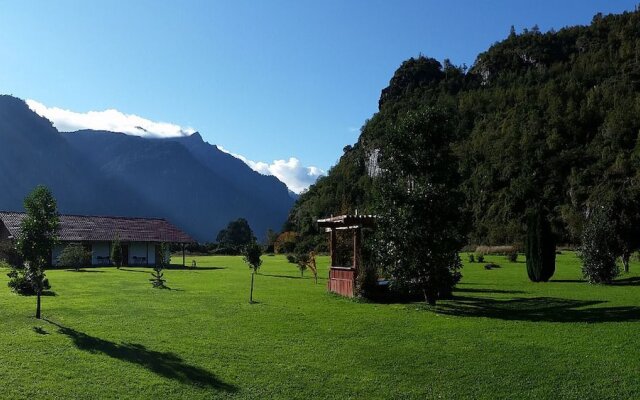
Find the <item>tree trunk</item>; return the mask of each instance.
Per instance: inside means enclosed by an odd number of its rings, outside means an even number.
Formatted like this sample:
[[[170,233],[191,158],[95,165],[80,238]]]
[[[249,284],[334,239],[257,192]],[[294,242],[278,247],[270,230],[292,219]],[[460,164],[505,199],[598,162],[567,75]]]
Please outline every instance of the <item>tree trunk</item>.
[[[437,301],[437,291],[431,290],[427,288],[423,288],[423,293],[425,300],[426,303],[431,306],[435,306]]]
[[[254,280],[255,270],[252,270],[251,281],[250,298],[250,303],[253,303],[253,296]]]
[[[622,255],[622,261],[625,273],[629,273],[630,269],[629,266],[631,253],[625,251]]]
[[[36,317],[37,319],[41,319],[41,290],[37,291],[37,300]]]

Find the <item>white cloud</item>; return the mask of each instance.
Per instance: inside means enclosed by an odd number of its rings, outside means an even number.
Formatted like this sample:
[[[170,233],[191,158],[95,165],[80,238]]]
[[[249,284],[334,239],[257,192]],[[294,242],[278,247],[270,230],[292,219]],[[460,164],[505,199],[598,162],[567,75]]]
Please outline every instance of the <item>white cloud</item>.
[[[274,160],[271,164],[259,161],[252,161],[241,155],[233,153],[218,145],[217,147],[222,151],[227,153],[243,161],[254,170],[265,175],[272,175],[276,177],[281,181],[286,184],[289,189],[294,192],[299,194],[313,184],[321,176],[325,175],[325,171],[317,167],[311,166],[306,167],[302,165],[299,159],[291,157],[287,160]]]
[[[126,133],[132,135],[146,137],[166,138],[171,137],[187,136],[195,132],[194,128],[186,127],[182,127],[178,125],[169,123],[152,121],[133,114],[126,114],[114,109],[110,109],[102,111],[89,111],[85,113],[81,113],[54,107],[48,107],[43,104],[31,99],[25,101],[31,109],[38,114],[50,120],[59,131],[64,132],[86,129],[103,130]]]

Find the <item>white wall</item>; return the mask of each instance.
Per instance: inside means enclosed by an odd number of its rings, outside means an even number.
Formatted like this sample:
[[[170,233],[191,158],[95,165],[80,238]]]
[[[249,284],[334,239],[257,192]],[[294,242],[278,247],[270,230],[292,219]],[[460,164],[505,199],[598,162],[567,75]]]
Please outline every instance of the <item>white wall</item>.
[[[105,265],[105,260],[98,260],[98,257],[110,257],[110,242],[96,242],[92,244],[92,265]]]
[[[153,250],[151,246],[147,246],[147,243],[143,242],[130,242],[129,245],[129,256],[128,265],[132,266],[137,265],[145,265],[149,264],[149,260],[154,258],[153,255]],[[139,258],[137,259],[133,257]]]

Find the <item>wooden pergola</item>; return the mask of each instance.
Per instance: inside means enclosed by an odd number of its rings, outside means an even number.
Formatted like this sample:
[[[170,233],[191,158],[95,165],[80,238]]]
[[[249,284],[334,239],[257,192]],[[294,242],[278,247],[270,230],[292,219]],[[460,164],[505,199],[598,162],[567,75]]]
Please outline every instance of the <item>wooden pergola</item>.
[[[355,297],[356,280],[361,263],[362,232],[363,228],[375,228],[375,216],[371,215],[355,215],[345,215],[321,219],[317,221],[319,228],[324,228],[330,235],[330,254],[331,260],[328,284],[328,290],[348,297]],[[337,256],[337,231],[344,231],[342,230],[352,231],[353,237],[353,251],[352,262],[350,266],[338,265]]]

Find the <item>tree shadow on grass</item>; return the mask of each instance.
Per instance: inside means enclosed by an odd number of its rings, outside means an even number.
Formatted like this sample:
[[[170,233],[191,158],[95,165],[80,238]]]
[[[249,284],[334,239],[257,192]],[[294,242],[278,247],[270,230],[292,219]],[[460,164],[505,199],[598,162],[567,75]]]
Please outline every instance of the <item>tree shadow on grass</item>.
[[[105,272],[101,270],[83,269],[85,268],[77,270],[73,269],[68,269],[64,271],[70,272],[81,273],[103,273]]]
[[[611,283],[611,285],[616,286],[640,286],[640,277],[632,277],[628,278],[625,278],[616,280]]]
[[[593,307],[606,303],[605,301],[591,300],[580,300],[546,297],[524,298],[515,298],[506,300],[492,299],[494,298],[456,296],[454,300],[446,303],[442,302],[435,308],[436,312],[449,315],[473,317],[481,317],[515,321],[548,322],[583,322],[592,323],[615,322],[631,322],[640,321],[640,307],[632,306],[608,307]]]
[[[95,354],[102,354],[123,361],[139,365],[160,376],[186,384],[192,384],[202,387],[229,392],[237,392],[237,387],[219,380],[213,373],[196,366],[189,365],[177,355],[169,352],[161,352],[150,350],[141,344],[127,343],[120,344],[97,338],[64,326],[49,320],[44,320],[58,327],[58,332],[69,337],[78,349]]]
[[[525,291],[515,290],[488,289],[465,288],[460,288],[456,287],[453,292],[474,293],[480,293],[503,294],[522,294],[526,293]]]

